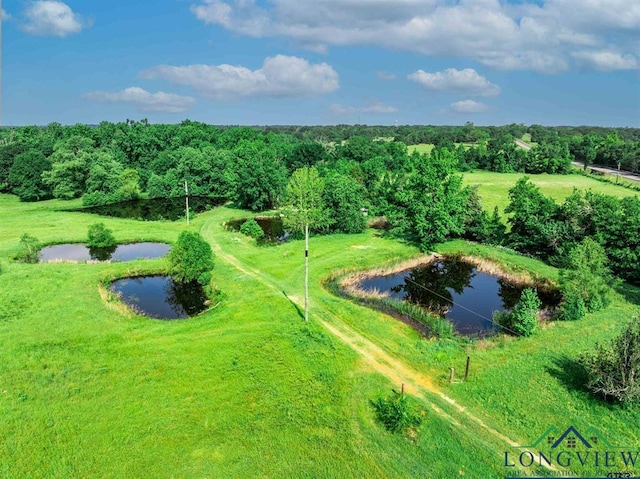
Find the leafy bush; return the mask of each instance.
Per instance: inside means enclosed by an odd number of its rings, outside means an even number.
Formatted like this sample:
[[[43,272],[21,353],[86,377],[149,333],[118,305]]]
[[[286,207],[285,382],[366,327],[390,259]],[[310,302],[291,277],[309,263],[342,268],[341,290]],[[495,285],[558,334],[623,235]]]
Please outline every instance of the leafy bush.
[[[255,219],[249,219],[242,224],[240,228],[241,233],[257,240],[264,236],[264,232],[260,226]]]
[[[605,308],[610,302],[608,295],[610,290],[611,274],[607,265],[608,261],[604,248],[594,240],[590,238],[586,238],[569,252],[568,268],[560,271],[559,285],[565,299],[572,302],[577,302],[577,298],[581,298],[587,312],[594,312]]]
[[[26,233],[21,236],[20,243],[20,247],[16,257],[17,260],[26,263],[37,263],[39,259],[39,253],[40,245],[38,239]]]
[[[389,431],[393,433],[406,433],[411,428],[418,428],[422,422],[422,416],[416,405],[411,402],[410,398],[407,395],[394,392],[386,398],[381,397],[371,402],[371,404],[375,412],[377,420]]]
[[[564,298],[559,307],[558,319],[570,321],[571,320],[578,320],[584,317],[587,313],[587,309],[581,296],[573,294]]]
[[[494,315],[496,322],[507,330],[521,336],[531,336],[537,327],[537,312],[542,305],[534,289],[528,288],[523,291],[520,299],[512,311]]]
[[[168,255],[170,273],[174,280],[181,283],[185,283],[196,281],[206,288],[208,287],[211,280],[211,271],[214,266],[214,256],[210,246],[198,233],[184,231],[179,234],[177,242]]]
[[[612,340],[609,347],[597,345],[593,353],[586,353],[578,359],[585,369],[588,377],[586,386],[591,392],[608,400],[614,400],[626,406],[639,402],[640,398],[640,317],[635,316],[618,337]]]
[[[115,239],[112,234],[111,230],[105,227],[104,223],[96,223],[89,226],[88,233],[87,246],[95,248],[105,248],[114,246],[117,244]]]

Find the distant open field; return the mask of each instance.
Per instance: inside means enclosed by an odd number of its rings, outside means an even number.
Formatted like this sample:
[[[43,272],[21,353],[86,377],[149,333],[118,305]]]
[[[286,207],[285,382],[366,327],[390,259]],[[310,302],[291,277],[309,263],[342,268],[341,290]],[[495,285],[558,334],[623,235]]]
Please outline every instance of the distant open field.
[[[606,194],[618,197],[633,196],[639,194],[634,191],[617,185],[606,183],[584,176],[576,174],[568,175],[531,174],[527,175],[520,173],[499,173],[480,171],[463,174],[464,184],[469,185],[479,185],[479,191],[484,207],[491,212],[495,206],[499,207],[500,212],[503,212],[509,201],[508,196],[508,190],[514,186],[518,179],[524,176],[528,176],[534,184],[538,186],[544,194],[551,197],[558,203],[563,202],[565,198],[571,194],[574,188],[585,190],[591,190],[598,193]]]

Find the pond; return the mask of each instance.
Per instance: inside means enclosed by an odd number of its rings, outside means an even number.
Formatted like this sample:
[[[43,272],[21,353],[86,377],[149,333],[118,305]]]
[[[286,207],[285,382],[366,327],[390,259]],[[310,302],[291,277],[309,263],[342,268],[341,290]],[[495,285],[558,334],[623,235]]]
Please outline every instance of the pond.
[[[130,201],[98,206],[81,208],[76,211],[114,217],[134,219],[149,221],[166,220],[174,221],[178,220],[185,219],[185,197],[176,197],[174,198],[160,198]],[[224,200],[206,197],[189,196],[189,208],[192,213],[200,213],[211,209],[224,203]]]
[[[82,244],[75,243],[54,245],[45,247],[40,250],[39,257],[39,262],[66,261],[88,261],[92,260],[103,261],[107,260],[124,262],[139,259],[151,259],[163,257],[168,253],[171,248],[170,244],[150,242],[142,242],[115,246],[110,248],[89,248]]]
[[[137,312],[152,318],[168,320],[181,319],[196,315],[206,309],[207,297],[198,282],[185,284],[175,283],[169,276],[144,276],[133,278],[125,278],[113,282],[110,287],[111,291],[119,296],[122,301]]]
[[[523,287],[515,285],[504,279],[481,272],[472,264],[455,258],[449,258],[386,276],[373,277],[362,280],[358,286],[365,291],[375,290],[388,293],[391,297],[411,302],[439,314],[452,322],[454,328],[459,334],[469,336],[486,336],[497,332],[498,328],[491,319],[494,312],[512,309],[519,300]],[[556,306],[560,299],[557,293],[536,290],[545,307]]]
[[[257,217],[254,218],[265,234],[263,238],[259,241],[260,243],[279,242],[285,241],[290,236],[284,229],[282,218],[276,217]],[[228,221],[225,226],[229,231],[239,231],[241,226],[249,219],[244,218],[242,219],[237,219]]]

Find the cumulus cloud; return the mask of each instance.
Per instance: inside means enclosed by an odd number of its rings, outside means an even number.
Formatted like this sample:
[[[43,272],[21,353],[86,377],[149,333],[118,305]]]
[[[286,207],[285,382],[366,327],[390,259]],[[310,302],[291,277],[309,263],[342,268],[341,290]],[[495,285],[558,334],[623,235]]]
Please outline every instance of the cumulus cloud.
[[[253,0],[200,0],[190,8],[196,17],[207,24],[218,25],[239,34],[258,38],[276,36],[287,37],[321,52],[328,45],[372,45],[436,56],[451,56],[474,59],[486,65],[509,70],[531,70],[549,73],[560,72],[571,68],[574,58],[570,53],[582,48],[603,49],[613,41],[615,50],[632,51],[640,29],[640,2],[624,0],[526,0],[515,3],[496,0],[355,0],[315,0],[311,2],[296,0],[272,0],[268,2]]]
[[[585,51],[573,52],[572,56],[585,66],[594,68],[601,71],[624,70],[632,70],[640,68],[640,62],[638,57],[628,54],[623,54],[619,52],[610,50],[601,50],[597,51]]]
[[[278,56],[265,58],[261,69],[251,70],[243,66],[221,65],[204,65],[200,64],[183,66],[158,65],[140,73],[141,78],[148,79],[162,78],[172,83],[191,87],[204,96],[217,100],[226,100],[244,97],[260,96],[273,97],[307,97],[330,93],[339,88],[339,80],[337,72],[327,63],[311,64],[305,59],[291,56],[277,55]]]
[[[469,95],[482,96],[492,96],[500,94],[500,88],[479,74],[473,69],[469,68],[461,70],[451,68],[440,72],[431,73],[419,70],[409,75],[408,79],[418,83],[424,88],[431,91],[464,93]]]
[[[377,71],[376,74],[377,78],[388,81],[394,80],[398,77],[394,74],[386,71]]]
[[[465,114],[476,113],[480,113],[488,111],[489,107],[481,102],[477,102],[473,100],[463,100],[455,102],[450,105],[450,110],[455,113],[461,113]]]
[[[139,87],[131,87],[123,90],[114,92],[96,91],[83,94],[82,97],[87,100],[92,101],[108,103],[119,103],[132,104],[136,105],[141,112],[157,112],[180,113],[184,112],[191,108],[195,103],[195,99],[191,97],[162,92],[151,93]]]
[[[386,114],[395,113],[399,110],[393,106],[387,105],[380,101],[375,101],[364,107],[360,107],[346,106],[338,104],[332,104],[330,107],[331,112],[338,115],[345,115],[365,113],[366,114]]]
[[[35,35],[64,37],[71,34],[80,32],[84,28],[91,25],[77,14],[66,4],[59,1],[41,0],[29,3],[24,12],[25,22],[22,27],[25,32]]]

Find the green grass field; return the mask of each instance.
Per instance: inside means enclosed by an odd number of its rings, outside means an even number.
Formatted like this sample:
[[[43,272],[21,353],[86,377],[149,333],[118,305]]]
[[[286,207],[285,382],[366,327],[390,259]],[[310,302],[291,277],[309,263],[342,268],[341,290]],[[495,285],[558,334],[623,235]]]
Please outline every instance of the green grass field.
[[[532,182],[540,188],[542,193],[550,197],[559,204],[577,188],[581,190],[590,190],[598,193],[621,197],[638,195],[638,192],[618,185],[603,182],[578,174],[567,175],[531,174],[526,175],[521,173],[498,173],[482,171],[463,173],[464,185],[478,185],[478,191],[484,206],[488,211],[492,211],[496,205],[502,213],[508,202],[508,192],[522,176],[528,176]]]
[[[390,317],[329,294],[320,284],[333,272],[344,268],[364,269],[418,255],[414,248],[371,231],[360,234],[311,238],[311,322],[304,325],[298,307],[302,297],[303,241],[276,246],[258,248],[250,238],[223,230],[222,221],[247,213],[222,207],[197,216],[189,228],[202,233],[216,251],[215,281],[226,297],[219,307],[193,319],[171,322],[149,320],[102,299],[98,285],[103,278],[163,269],[163,260],[102,264],[18,264],[11,260],[22,232],[32,234],[45,243],[83,240],[89,224],[102,220],[120,241],[151,240],[174,242],[186,225],[179,222],[142,222],[57,211],[69,202],[19,203],[14,197],[0,194],[0,412],[0,478],[286,477],[299,478],[369,477],[498,478],[507,476],[502,457],[508,445],[487,428],[508,436],[518,444],[528,444],[550,426],[595,426],[619,443],[640,446],[640,412],[596,402],[577,386],[567,371],[572,358],[598,341],[611,337],[638,307],[640,292],[627,286],[609,308],[580,322],[553,324],[526,340],[503,339],[475,344],[424,340],[409,328]],[[389,434],[375,422],[369,401],[400,387],[401,381],[420,397],[426,416],[420,436],[412,440]],[[523,269],[554,278],[556,270],[537,261],[497,249],[456,241],[439,246],[441,252],[462,252],[490,257],[513,270]],[[451,366],[462,371],[467,354],[472,357],[470,382],[450,385],[446,379]]]

